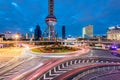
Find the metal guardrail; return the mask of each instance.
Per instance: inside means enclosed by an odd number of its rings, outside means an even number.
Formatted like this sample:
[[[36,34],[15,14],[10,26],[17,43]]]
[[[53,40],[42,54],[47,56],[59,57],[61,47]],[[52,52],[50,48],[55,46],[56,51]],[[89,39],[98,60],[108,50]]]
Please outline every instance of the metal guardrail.
[[[82,78],[89,74],[96,72],[103,71],[105,70],[106,72],[106,70],[109,71],[112,69],[116,70],[120,70],[120,64],[98,64],[100,65],[96,64],[97,65],[91,65],[80,68],[75,69],[68,72],[59,76],[53,80],[57,79],[58,80],[79,80],[84,79]],[[106,74],[101,74],[103,75],[95,76],[88,80],[91,80],[95,78]],[[87,79],[86,78],[86,80],[87,80]]]
[[[111,75],[117,72],[115,72],[116,70],[120,70],[120,65],[107,65],[109,66],[106,65],[104,66],[97,66],[92,69],[87,70],[84,72],[80,74],[76,77],[71,80],[78,80],[85,77],[87,75],[98,72],[100,74],[95,74],[94,76],[90,76],[92,77],[88,79],[90,80],[93,80],[103,76],[106,76],[111,74]],[[109,71],[112,71],[110,70],[114,70],[114,71],[109,73]],[[86,80],[87,80],[87,78],[85,78]],[[120,72],[119,71],[119,73],[120,73]]]
[[[51,70],[51,71],[54,70],[55,68],[58,68],[58,67],[62,69],[64,69],[64,68],[67,69],[67,67],[72,66],[72,65],[76,65],[76,64],[85,63],[87,64],[87,63],[101,63],[101,64],[108,64],[111,63],[111,64],[120,63],[120,59],[114,59],[114,60],[112,58],[103,58],[101,57],[101,58],[98,58],[98,57],[93,57],[93,58],[91,58],[89,57],[89,58],[73,58],[73,59],[70,59],[69,58],[64,61],[60,62],[59,64],[56,64],[57,65],[51,66],[51,68],[48,69],[47,71],[45,71],[44,73],[42,73],[42,75],[39,75],[39,77],[36,79],[41,80],[43,78],[43,76],[45,76],[45,74],[49,73],[49,70]],[[59,79],[54,79],[54,80],[59,80]],[[64,79],[60,79],[60,80],[64,80]],[[57,71],[59,72],[60,70]],[[68,80],[70,80],[69,78]],[[52,73],[55,74],[55,73]],[[82,60],[84,60],[82,61]],[[81,61],[82,61],[82,62]],[[84,61],[84,62],[83,62]],[[89,61],[89,62],[88,62]],[[119,64],[120,65],[120,64]],[[78,71],[78,70],[77,70]],[[39,78],[39,79],[38,78]]]

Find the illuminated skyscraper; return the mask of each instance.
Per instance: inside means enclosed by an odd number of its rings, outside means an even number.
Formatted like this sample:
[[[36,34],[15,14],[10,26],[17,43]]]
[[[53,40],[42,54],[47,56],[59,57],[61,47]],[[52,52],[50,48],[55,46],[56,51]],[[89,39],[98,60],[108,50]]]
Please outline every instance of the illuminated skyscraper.
[[[47,27],[44,33],[43,33],[45,37],[49,38],[51,41],[54,37],[55,39],[56,34],[55,30],[55,26],[57,21],[56,17],[54,15],[54,0],[48,0],[48,7],[49,5],[48,9],[49,7],[48,12],[49,12],[48,17],[47,15],[45,22],[46,20],[47,26]]]

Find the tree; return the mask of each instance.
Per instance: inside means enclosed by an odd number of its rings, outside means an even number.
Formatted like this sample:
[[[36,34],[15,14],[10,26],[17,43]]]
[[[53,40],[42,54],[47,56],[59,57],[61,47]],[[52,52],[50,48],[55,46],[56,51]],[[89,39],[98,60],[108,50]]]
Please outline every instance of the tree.
[[[65,31],[65,26],[62,26],[62,39],[65,39],[66,29]]]
[[[41,39],[42,33],[41,29],[39,25],[38,26],[37,24],[34,32],[35,36],[35,40],[39,40],[40,37]]]

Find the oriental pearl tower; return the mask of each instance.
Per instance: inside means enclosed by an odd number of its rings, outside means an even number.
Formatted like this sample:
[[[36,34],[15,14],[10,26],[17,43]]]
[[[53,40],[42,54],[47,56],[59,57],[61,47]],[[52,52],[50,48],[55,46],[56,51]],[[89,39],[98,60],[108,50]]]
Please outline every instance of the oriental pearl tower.
[[[48,0],[48,11],[49,13],[45,20],[47,24],[47,27],[44,33],[44,35],[47,35],[45,36],[51,40],[53,40],[55,37],[56,36],[55,27],[57,20],[55,16],[54,15],[54,0]]]

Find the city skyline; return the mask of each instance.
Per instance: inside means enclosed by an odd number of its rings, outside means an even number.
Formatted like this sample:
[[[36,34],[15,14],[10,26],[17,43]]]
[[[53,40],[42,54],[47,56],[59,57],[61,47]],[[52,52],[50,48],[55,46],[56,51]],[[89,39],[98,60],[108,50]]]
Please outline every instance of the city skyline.
[[[59,0],[55,0],[55,14],[58,20],[56,27],[56,31],[61,35],[61,29],[64,24],[66,27],[66,35],[79,36],[83,35],[82,34],[82,28],[86,26],[87,25],[92,24],[94,27],[94,34],[106,34],[107,28],[111,26],[119,25],[120,23],[120,9],[119,4],[120,6],[120,1],[116,0],[98,0],[100,1],[94,0],[63,0],[65,1]],[[34,30],[36,25],[39,24],[43,32],[45,30],[46,26],[45,19],[48,14],[48,0],[41,1],[39,0],[17,0],[10,1],[0,0],[0,9],[1,7],[0,14],[0,27],[1,25],[0,33],[7,31],[17,32],[24,33]],[[101,28],[102,27],[104,28]]]

